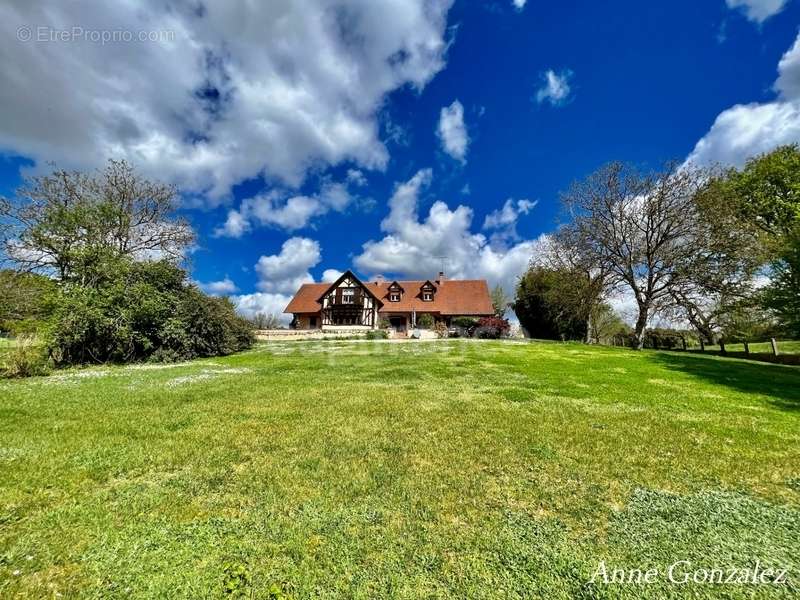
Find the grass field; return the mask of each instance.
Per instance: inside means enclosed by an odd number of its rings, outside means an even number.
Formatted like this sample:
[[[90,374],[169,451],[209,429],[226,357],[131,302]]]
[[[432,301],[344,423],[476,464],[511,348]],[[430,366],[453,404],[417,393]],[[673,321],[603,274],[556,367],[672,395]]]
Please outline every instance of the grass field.
[[[269,343],[241,355],[180,365],[150,365],[70,371],[44,378],[0,382],[0,597],[219,598],[227,588],[257,597],[394,598],[796,598],[800,581],[800,368],[681,353],[641,352],[579,345],[460,341],[401,344],[351,341]],[[790,585],[722,585],[668,582],[665,568],[679,560],[691,561],[673,572],[679,581],[686,570],[762,566],[790,569]],[[587,583],[603,560],[608,568],[659,569],[653,585]]]
[[[7,353],[13,348],[15,344],[15,340],[7,338],[0,337],[0,371],[5,367]]]
[[[778,349],[780,354],[800,354],[800,341],[778,341]],[[768,342],[754,342],[749,344],[749,349],[751,353],[772,353],[771,343],[767,341]],[[726,350],[730,352],[744,352],[744,344],[726,344]]]

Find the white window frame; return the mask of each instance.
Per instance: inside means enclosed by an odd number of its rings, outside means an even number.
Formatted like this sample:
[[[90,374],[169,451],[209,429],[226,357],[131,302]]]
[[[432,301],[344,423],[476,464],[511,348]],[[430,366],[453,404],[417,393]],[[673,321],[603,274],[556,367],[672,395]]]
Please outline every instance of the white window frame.
[[[342,304],[354,304],[355,294],[355,288],[343,288],[341,298],[342,300]]]
[[[390,295],[389,300],[392,302],[399,302],[400,300],[400,293],[398,292],[391,292]]]
[[[433,292],[430,292],[427,291],[423,292],[423,301],[433,301]]]

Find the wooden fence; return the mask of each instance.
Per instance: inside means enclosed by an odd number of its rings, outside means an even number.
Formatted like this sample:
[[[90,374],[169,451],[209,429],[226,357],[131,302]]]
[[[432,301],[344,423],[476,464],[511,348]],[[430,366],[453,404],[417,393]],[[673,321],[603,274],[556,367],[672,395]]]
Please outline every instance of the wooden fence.
[[[708,345],[701,338],[699,342],[700,348],[688,348],[685,337],[679,336],[681,347],[659,348],[655,345],[655,349],[684,351],[695,353],[700,353],[739,358],[789,365],[800,365],[800,354],[794,353],[781,353],[780,342],[773,337],[767,342],[756,342],[744,341],[731,343],[721,339],[714,345]],[[757,344],[761,346],[767,345],[767,352],[752,351],[751,344]],[[731,350],[729,346],[742,346],[743,350]]]

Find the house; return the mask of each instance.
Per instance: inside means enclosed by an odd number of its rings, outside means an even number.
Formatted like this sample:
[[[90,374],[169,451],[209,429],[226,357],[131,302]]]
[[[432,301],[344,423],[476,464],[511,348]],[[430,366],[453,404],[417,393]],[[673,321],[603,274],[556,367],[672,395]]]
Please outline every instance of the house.
[[[351,271],[347,271],[333,283],[311,283],[302,285],[284,311],[294,315],[293,325],[298,329],[377,329],[382,319],[386,319],[395,331],[402,332],[414,327],[420,315],[429,314],[437,321],[449,325],[450,319],[457,316],[492,316],[494,312],[486,280],[448,280],[441,271],[435,280],[415,281],[379,281],[362,282]]]

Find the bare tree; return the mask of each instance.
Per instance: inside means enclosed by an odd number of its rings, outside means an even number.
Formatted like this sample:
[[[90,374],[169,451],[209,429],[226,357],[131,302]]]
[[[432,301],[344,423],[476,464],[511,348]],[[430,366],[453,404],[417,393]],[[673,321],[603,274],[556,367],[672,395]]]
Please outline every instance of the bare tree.
[[[161,258],[180,260],[194,241],[194,232],[185,219],[176,216],[177,192],[173,186],[151,181],[139,175],[128,162],[110,160],[106,168],[93,174],[55,170],[52,174],[28,178],[13,199],[0,198],[0,220],[5,225],[0,233],[6,256],[23,269],[51,272],[61,280],[72,276],[78,262],[88,255],[126,256],[138,260]]]
[[[278,316],[278,315],[272,313],[258,312],[249,320],[255,330],[263,330],[278,329],[282,328],[282,325]]]
[[[575,249],[575,253],[599,272],[604,272],[608,286],[630,289],[636,301],[638,312],[634,331],[636,348],[643,348],[645,329],[650,317],[670,306],[673,301],[672,292],[696,249],[692,243],[696,209],[693,199],[708,177],[703,170],[669,164],[657,172],[642,172],[628,164],[612,163],[603,167],[581,182],[576,182],[562,198],[572,220],[565,228],[564,236]]]

